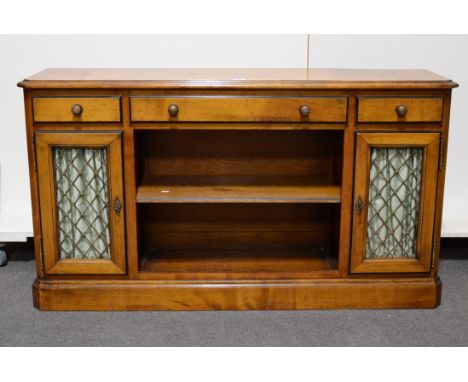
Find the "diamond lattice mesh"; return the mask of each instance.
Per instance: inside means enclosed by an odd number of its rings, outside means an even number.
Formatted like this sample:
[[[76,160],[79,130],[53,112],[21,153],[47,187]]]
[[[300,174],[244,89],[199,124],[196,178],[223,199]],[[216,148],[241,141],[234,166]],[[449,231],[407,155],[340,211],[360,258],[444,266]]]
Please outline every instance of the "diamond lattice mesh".
[[[366,258],[415,258],[420,199],[421,177],[423,158],[423,148],[371,148],[371,158],[368,203],[368,214]]]
[[[110,259],[110,238],[109,231],[107,149],[103,148],[62,148],[58,147],[53,149],[53,154],[57,195],[58,235],[60,259]]]

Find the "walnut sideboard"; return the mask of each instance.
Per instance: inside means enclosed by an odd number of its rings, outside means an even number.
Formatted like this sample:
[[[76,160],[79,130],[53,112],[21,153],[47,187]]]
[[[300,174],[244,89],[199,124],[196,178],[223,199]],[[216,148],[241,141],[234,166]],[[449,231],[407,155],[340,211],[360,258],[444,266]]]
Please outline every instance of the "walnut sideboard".
[[[403,308],[434,308],[441,303],[441,283],[437,275],[451,94],[457,83],[425,70],[267,69],[47,69],[19,83],[24,93],[33,214],[37,277],[33,285],[34,306],[42,310],[229,310],[258,309]]]

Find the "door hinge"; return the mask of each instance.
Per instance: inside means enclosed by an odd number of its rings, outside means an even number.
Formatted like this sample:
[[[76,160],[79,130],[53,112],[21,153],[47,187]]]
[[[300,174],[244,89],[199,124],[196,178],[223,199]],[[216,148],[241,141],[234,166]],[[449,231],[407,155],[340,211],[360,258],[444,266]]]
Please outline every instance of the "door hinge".
[[[433,246],[432,257],[432,261],[431,268],[434,268],[436,255],[436,250],[437,238],[438,237],[434,236],[433,241]]]
[[[40,263],[41,261],[40,267],[43,272],[45,269],[45,263],[43,247],[43,241],[42,236],[39,240],[39,247]]]
[[[37,158],[36,149],[36,141],[35,134],[32,138],[32,142],[33,148],[32,146],[33,163],[33,168],[36,173],[37,171],[37,161],[36,156]]]
[[[442,137],[440,141],[439,159],[439,171],[443,171],[442,170],[444,166],[443,162],[444,146],[444,140]]]

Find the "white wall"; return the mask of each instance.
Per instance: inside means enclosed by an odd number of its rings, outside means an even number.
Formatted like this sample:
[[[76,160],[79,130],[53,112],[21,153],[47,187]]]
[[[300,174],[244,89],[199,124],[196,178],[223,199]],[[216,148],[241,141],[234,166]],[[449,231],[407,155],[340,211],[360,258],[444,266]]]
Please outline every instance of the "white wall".
[[[26,77],[47,67],[298,67],[307,67],[307,35],[237,35],[117,36],[52,36],[2,35],[0,41],[0,240],[20,240],[32,233],[22,90],[16,87],[16,83]],[[453,236],[468,235],[468,205],[464,196],[468,191],[468,150],[463,147],[468,140],[468,108],[462,106],[468,99],[468,61],[468,36],[404,36],[312,35],[310,39],[310,67],[412,68],[427,68],[449,77],[460,83],[461,87],[454,92],[443,228],[444,234]]]
[[[446,187],[444,195],[444,202],[442,236],[468,236],[468,35],[312,35],[310,39],[310,67],[383,68],[424,68],[453,79],[461,86],[453,91],[446,178]]]
[[[29,185],[22,90],[16,87],[16,83],[28,76],[48,67],[294,67],[299,68],[307,66],[307,35],[230,35],[218,36],[214,35],[140,36],[135,35],[83,36],[72,35],[56,36],[0,35],[0,232],[0,241],[22,240],[32,232]]]

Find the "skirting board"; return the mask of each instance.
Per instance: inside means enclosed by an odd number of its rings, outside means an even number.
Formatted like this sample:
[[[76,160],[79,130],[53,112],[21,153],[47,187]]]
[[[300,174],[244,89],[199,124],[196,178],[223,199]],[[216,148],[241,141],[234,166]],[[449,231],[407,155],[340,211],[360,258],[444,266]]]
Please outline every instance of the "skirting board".
[[[443,211],[442,232],[441,237],[454,238],[468,237],[468,209],[462,209],[458,211],[453,211],[445,210]]]
[[[33,285],[34,306],[41,310],[86,310],[91,311],[106,310],[232,310],[341,309],[366,308],[434,308],[440,304],[441,283],[438,278],[403,279],[392,279],[377,280],[373,279],[301,280],[275,282],[269,281],[239,281],[215,283],[140,281],[128,281],[36,280]]]
[[[0,242],[25,242],[27,238],[33,236],[32,219],[32,215],[0,215]]]

